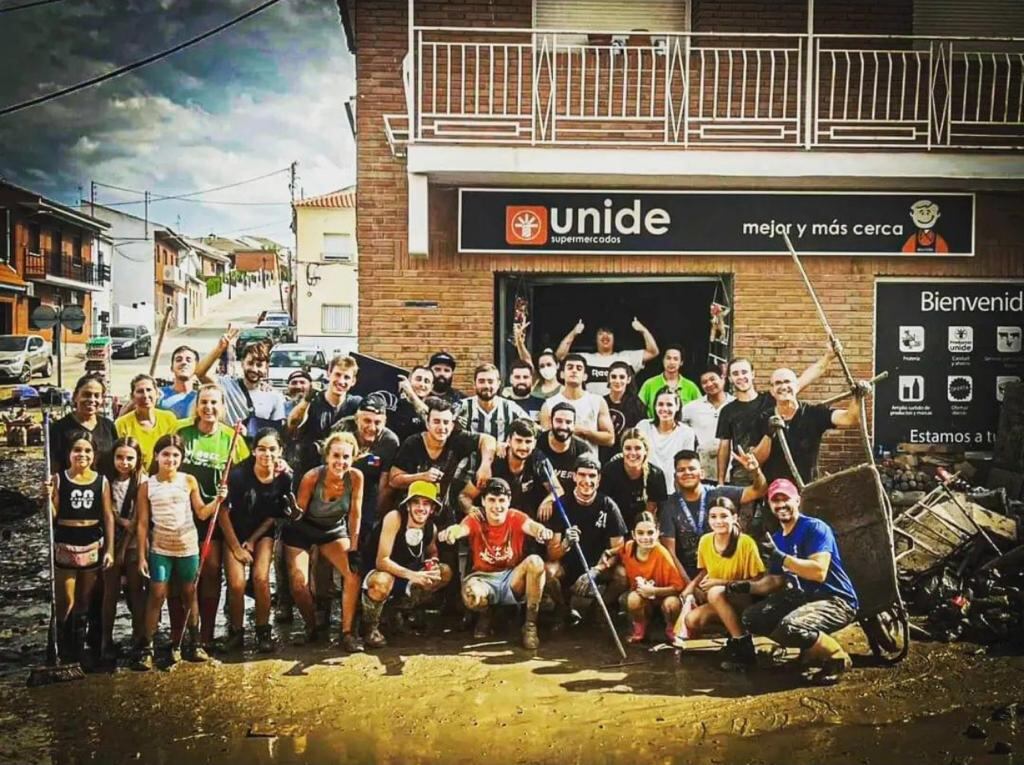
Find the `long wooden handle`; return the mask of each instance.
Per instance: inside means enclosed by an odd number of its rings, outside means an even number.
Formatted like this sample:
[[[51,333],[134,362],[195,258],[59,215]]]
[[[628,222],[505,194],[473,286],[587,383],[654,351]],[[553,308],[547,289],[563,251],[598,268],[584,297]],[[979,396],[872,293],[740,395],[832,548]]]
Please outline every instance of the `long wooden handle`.
[[[172,306],[168,306],[165,310],[159,335],[158,336],[155,348],[151,349],[151,358],[149,372],[150,376],[155,375],[156,369],[164,340],[173,311]]]

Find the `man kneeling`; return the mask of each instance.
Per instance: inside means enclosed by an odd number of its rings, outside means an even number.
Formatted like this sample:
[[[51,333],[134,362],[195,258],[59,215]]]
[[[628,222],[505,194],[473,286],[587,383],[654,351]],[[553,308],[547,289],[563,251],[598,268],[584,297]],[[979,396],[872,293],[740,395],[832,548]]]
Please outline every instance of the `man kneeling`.
[[[461,537],[468,537],[473,571],[464,581],[462,591],[463,601],[467,608],[479,614],[474,638],[489,636],[490,607],[500,605],[516,605],[526,599],[526,620],[522,630],[522,645],[528,649],[536,649],[539,645],[536,621],[545,579],[545,563],[536,553],[524,557],[525,536],[530,536],[543,544],[553,537],[553,532],[518,510],[510,509],[511,488],[505,480],[492,477],[482,491],[484,519],[480,519],[474,514],[467,515],[460,524],[450,526],[438,535],[441,541],[453,544]]]
[[[365,577],[362,599],[362,615],[367,645],[372,648],[384,647],[387,642],[379,627],[383,608],[389,597],[406,597],[411,608],[421,604],[451,581],[452,571],[448,565],[438,562],[437,531],[432,516],[440,510],[437,485],[426,481],[416,481],[411,484],[407,495],[398,508],[387,513],[381,522],[376,557],[376,568]]]

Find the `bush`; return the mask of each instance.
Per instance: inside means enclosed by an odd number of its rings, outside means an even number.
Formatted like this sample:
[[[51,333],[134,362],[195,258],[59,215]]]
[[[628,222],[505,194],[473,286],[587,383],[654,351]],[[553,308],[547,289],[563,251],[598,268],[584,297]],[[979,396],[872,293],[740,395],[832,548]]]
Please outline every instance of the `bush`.
[[[213,276],[206,279],[206,291],[207,297],[211,297],[220,293],[223,289],[223,280],[217,276]]]

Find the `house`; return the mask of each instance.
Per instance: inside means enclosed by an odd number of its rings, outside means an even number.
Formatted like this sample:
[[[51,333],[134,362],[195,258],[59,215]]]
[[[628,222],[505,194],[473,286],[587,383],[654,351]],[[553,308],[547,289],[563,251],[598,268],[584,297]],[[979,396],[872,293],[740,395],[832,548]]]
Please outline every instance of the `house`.
[[[169,307],[173,308],[170,326],[177,327],[193,324],[205,314],[206,285],[201,276],[203,267],[199,252],[194,248],[189,239],[168,228],[155,230],[155,250],[156,286],[155,301],[160,314]]]
[[[884,370],[877,353],[896,347],[888,333],[940,320],[960,330],[990,319],[978,313],[921,313],[953,292],[975,299],[980,289],[999,292],[984,306],[1012,305],[1023,286],[1018,224],[1024,204],[1024,6],[1003,0],[864,0],[781,0],[737,3],[730,0],[380,0],[338,0],[345,37],[355,52],[358,88],[357,145],[358,328],[360,351],[405,366],[426,361],[431,351],[443,347],[458,357],[461,387],[476,363],[493,359],[506,371],[514,356],[512,324],[528,320],[528,343],[533,352],[557,344],[582,316],[587,328],[572,347],[594,350],[593,328],[611,326],[619,348],[639,347],[633,316],[646,323],[660,343],[685,341],[690,376],[737,353],[749,357],[763,382],[777,365],[802,369],[823,352],[825,334],[781,234],[790,236],[860,379]],[[876,426],[917,422],[921,429],[903,428],[904,439],[987,439],[996,402],[995,361],[1005,377],[1022,376],[1016,330],[974,345],[976,357],[951,358],[941,326],[927,356],[906,353],[889,372],[925,379],[926,387],[893,381],[878,388]],[[822,465],[835,470],[863,455],[855,433],[828,435]],[[831,373],[811,397],[820,400],[847,389],[841,375]],[[904,296],[898,314],[876,315],[876,304],[893,290]],[[724,333],[709,334],[710,321],[729,307]],[[654,361],[640,379],[659,371]]]
[[[207,245],[230,254],[234,271],[262,275],[264,280],[277,281],[280,266],[285,264],[287,250],[272,240],[263,237],[245,236],[234,238],[211,234],[199,240]]]
[[[92,335],[93,296],[111,281],[109,267],[98,259],[96,241],[107,226],[104,222],[9,182],[0,179],[0,220],[5,234],[0,248],[0,334],[37,333],[52,341],[52,330],[34,328],[29,317],[38,305],[66,306],[78,305],[87,319],[81,331],[62,330],[64,342],[83,343]]]
[[[231,259],[228,253],[206,243],[199,239],[186,237],[185,240],[188,244],[198,255],[200,264],[199,275],[204,278],[215,277],[225,277],[231,268]]]
[[[297,237],[295,321],[300,342],[314,342],[327,351],[348,352],[358,350],[357,326],[358,308],[358,294],[356,230],[356,191],[354,185],[333,192],[297,201],[294,206]]]

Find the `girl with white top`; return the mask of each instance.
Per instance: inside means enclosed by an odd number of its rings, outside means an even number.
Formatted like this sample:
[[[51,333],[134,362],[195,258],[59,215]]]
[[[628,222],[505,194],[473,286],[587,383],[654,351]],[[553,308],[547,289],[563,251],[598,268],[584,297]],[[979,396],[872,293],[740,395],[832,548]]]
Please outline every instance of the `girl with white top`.
[[[681,422],[681,404],[678,391],[666,385],[658,391],[655,398],[656,418],[642,421],[637,424],[637,429],[647,440],[651,447],[650,462],[660,468],[665,478],[667,494],[671,495],[675,491],[674,482],[674,455],[681,450],[697,450],[697,440],[694,430]]]

